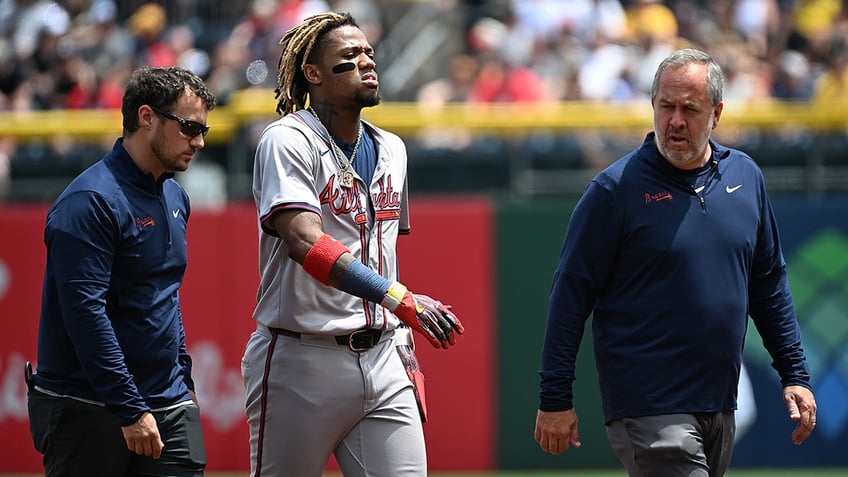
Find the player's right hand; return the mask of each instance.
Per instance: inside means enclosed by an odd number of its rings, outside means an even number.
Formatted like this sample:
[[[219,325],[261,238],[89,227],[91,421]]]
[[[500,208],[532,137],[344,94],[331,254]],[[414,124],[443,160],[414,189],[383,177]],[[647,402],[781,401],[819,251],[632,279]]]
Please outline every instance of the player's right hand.
[[[123,426],[122,431],[129,450],[139,455],[145,455],[158,459],[161,455],[164,445],[161,438],[155,418],[150,412],[146,412],[134,423],[128,426]]]
[[[578,417],[574,408],[569,410],[556,412],[547,412],[539,410],[537,414],[534,437],[539,444],[543,451],[548,452],[555,455],[568,450],[570,447],[578,448],[582,445],[579,439]]]

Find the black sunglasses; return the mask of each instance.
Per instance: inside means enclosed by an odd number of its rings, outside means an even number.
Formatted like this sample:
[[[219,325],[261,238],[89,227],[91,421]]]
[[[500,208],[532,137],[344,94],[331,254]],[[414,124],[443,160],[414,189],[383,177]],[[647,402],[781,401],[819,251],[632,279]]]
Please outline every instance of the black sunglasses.
[[[186,119],[175,115],[169,112],[164,111],[153,105],[148,105],[157,113],[169,119],[177,121],[180,125],[180,129],[183,134],[190,138],[194,138],[198,135],[206,136],[209,131],[210,126],[202,124],[198,122]]]

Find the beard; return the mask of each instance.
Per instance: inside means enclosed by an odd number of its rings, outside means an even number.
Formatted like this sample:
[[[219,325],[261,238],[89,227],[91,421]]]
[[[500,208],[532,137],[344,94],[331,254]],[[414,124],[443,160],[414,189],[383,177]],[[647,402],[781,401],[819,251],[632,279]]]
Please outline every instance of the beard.
[[[665,136],[656,135],[655,139],[656,145],[661,155],[672,165],[680,169],[690,169],[702,166],[705,162],[705,157],[712,127],[697,131],[693,134],[686,134],[689,147],[685,149],[667,147],[669,133],[674,131],[665,130]],[[656,124],[655,125],[655,131],[659,131]]]
[[[167,139],[166,141],[164,130],[159,128],[151,143],[151,150],[159,164],[168,172],[182,172],[188,169],[188,161],[183,160],[181,154],[175,157],[169,157],[165,151]]]
[[[661,155],[671,164],[679,168],[684,169],[698,159],[698,152],[690,149],[685,151],[677,150],[671,151],[665,147],[665,141],[657,141],[657,147]]]
[[[372,107],[378,105],[382,100],[379,89],[371,90],[365,92],[359,92],[355,95],[354,100],[359,106],[364,107]]]

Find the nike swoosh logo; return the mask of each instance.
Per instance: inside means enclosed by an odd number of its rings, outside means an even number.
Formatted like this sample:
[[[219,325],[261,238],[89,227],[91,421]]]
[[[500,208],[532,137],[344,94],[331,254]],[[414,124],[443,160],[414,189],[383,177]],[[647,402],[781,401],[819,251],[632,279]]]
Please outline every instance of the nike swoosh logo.
[[[177,218],[179,215],[179,209],[176,209],[175,211],[174,209],[172,213],[174,218]]]
[[[700,186],[702,187],[695,188],[694,191],[697,194],[704,190],[705,188],[705,186]]]
[[[728,193],[732,193],[741,188],[742,187],[741,183],[740,185],[734,186],[735,187],[726,186],[726,192]]]

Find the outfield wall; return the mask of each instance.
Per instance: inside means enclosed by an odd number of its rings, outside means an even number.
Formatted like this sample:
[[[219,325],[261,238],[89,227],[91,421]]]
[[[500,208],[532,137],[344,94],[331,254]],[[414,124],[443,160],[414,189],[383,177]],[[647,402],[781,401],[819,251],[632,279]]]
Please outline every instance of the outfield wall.
[[[425,426],[431,470],[544,469],[616,466],[603,434],[595,375],[588,338],[579,356],[576,401],[581,416],[583,449],[556,458],[540,452],[532,437],[538,386],[537,371],[550,281],[574,201],[494,201],[484,197],[452,196],[413,199],[412,235],[399,240],[402,279],[413,289],[450,302],[469,330],[455,349],[434,351],[419,339],[420,359],[426,375],[430,420]],[[817,432],[800,448],[789,444],[791,426],[782,407],[777,380],[755,336],[750,337],[745,356],[754,386],[757,419],[738,445],[734,463],[747,466],[812,465],[848,466],[844,445],[848,431],[848,200],[815,201],[805,198],[775,200],[789,267],[820,409]],[[211,471],[248,469],[247,438],[239,364],[243,346],[254,325],[250,317],[255,299],[257,272],[255,213],[251,204],[233,204],[223,211],[193,211],[189,227],[189,265],[182,295],[184,316],[202,411]],[[38,472],[40,460],[29,439],[22,372],[24,360],[35,360],[37,324],[44,259],[42,232],[47,205],[0,207],[0,313],[7,332],[0,334],[0,432],[4,437],[0,452],[0,472]]]

